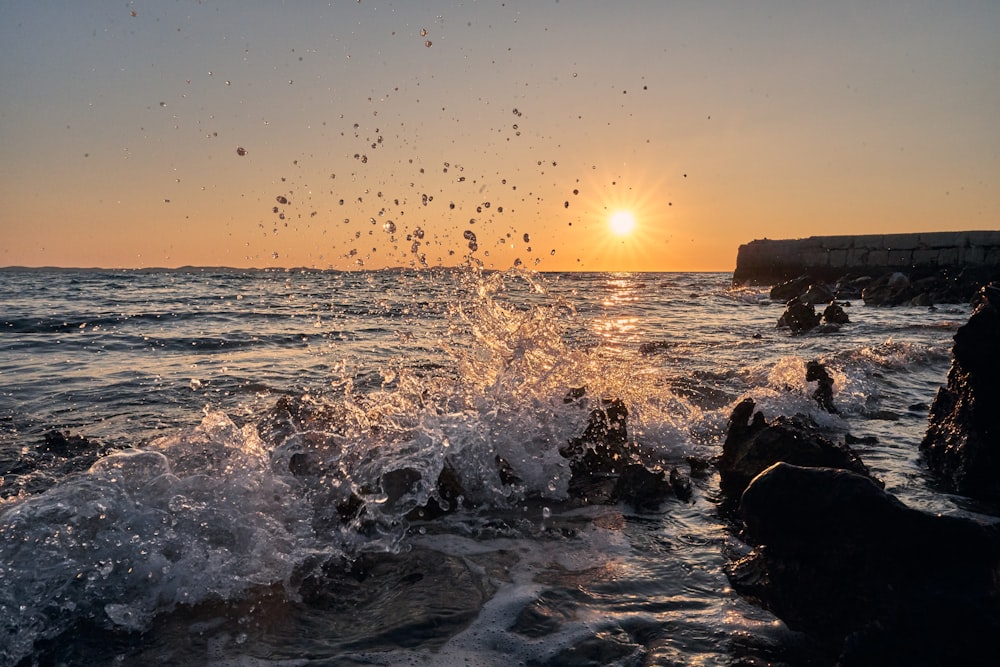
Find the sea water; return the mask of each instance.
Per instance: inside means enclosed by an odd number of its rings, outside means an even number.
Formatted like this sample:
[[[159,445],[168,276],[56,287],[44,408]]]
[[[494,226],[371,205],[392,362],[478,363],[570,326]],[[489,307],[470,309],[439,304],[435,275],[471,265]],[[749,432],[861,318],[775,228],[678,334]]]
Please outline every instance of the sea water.
[[[722,571],[727,555],[744,548],[718,512],[718,476],[709,462],[719,454],[731,408],[748,395],[767,416],[805,414],[834,439],[872,436],[856,450],[889,491],[911,506],[935,512],[966,512],[960,499],[935,492],[917,455],[930,402],[947,374],[953,333],[969,316],[969,306],[867,308],[859,300],[846,308],[852,322],[833,332],[793,336],[775,325],[784,307],[758,288],[733,288],[724,273],[493,273],[469,269],[347,272],[208,269],[172,270],[2,270],[0,329],[0,664],[424,665],[727,665],[744,658],[787,660],[810,653],[809,642],[732,591]],[[691,500],[666,499],[657,512],[569,498],[569,465],[558,449],[585,429],[589,411],[617,397],[628,408],[628,440],[635,459],[652,469],[677,468],[692,477]],[[835,415],[819,409],[804,371],[810,360],[821,361],[834,378]],[[462,497],[444,498],[436,482],[445,468],[457,478]],[[86,440],[45,441],[51,430]]]

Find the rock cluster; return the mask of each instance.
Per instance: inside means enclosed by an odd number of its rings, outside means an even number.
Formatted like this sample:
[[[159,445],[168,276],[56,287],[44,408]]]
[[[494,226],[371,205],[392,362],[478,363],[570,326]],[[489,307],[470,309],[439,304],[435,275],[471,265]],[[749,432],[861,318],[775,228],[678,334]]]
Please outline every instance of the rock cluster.
[[[845,444],[834,443],[822,436],[802,418],[779,416],[768,422],[761,412],[754,412],[755,402],[749,397],[736,406],[731,415],[721,457],[719,461],[720,487],[727,497],[737,500],[753,479],[778,461],[802,466],[840,468],[868,475],[868,470],[857,455]]]

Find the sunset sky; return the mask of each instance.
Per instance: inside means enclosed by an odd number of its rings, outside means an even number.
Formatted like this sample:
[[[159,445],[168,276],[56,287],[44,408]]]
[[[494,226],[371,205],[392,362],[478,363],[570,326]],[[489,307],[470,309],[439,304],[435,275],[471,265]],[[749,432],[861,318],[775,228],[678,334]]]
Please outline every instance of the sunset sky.
[[[341,268],[461,264],[470,254],[489,268],[507,268],[516,262],[541,270],[733,270],[738,244],[765,237],[1000,228],[1000,2],[868,0],[779,2],[537,0],[246,2],[181,0],[47,1],[10,0],[0,7],[0,266],[301,266]]]

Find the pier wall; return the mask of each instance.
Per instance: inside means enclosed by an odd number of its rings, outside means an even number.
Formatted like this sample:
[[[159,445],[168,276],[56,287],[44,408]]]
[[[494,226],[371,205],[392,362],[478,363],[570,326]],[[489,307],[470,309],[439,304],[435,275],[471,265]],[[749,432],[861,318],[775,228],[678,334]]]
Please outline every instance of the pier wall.
[[[802,239],[786,240],[761,239],[739,246],[733,284],[774,284],[803,275],[810,275],[817,279],[834,280],[849,274],[876,276],[897,271],[917,276],[975,268],[1000,268],[1000,231],[967,231],[873,235],[817,236]]]

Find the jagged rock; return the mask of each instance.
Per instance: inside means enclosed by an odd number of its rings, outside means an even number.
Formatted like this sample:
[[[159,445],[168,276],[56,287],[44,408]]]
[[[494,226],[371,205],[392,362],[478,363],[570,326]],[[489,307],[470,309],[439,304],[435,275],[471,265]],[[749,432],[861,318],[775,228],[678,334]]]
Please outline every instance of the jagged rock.
[[[813,306],[794,299],[787,305],[786,309],[776,325],[779,327],[788,327],[793,335],[806,332],[816,327],[820,322],[820,316],[816,314]]]
[[[804,303],[814,305],[824,303],[828,303],[834,299],[836,295],[833,289],[825,283],[815,283],[810,285],[807,289],[798,299]]]
[[[833,403],[833,388],[834,382],[823,364],[817,361],[811,361],[807,363],[805,378],[807,382],[817,381],[818,385],[816,390],[812,395],[819,405],[828,412],[835,414],[838,412]]]
[[[569,460],[574,475],[606,475],[619,473],[629,461],[627,446],[627,409],[620,399],[604,401],[603,407],[592,410],[589,416],[587,426],[581,437],[570,440],[559,452]]]
[[[770,298],[775,301],[787,302],[802,295],[813,281],[812,277],[804,275],[773,286],[770,291]]]
[[[945,387],[939,389],[930,409],[928,430],[920,446],[926,462],[948,488],[963,494],[993,501],[1000,501],[1000,285],[992,284],[982,288],[978,303],[968,322],[958,329],[954,337],[953,360]]]
[[[846,324],[850,322],[849,318],[843,307],[835,303],[830,303],[824,310],[822,316],[823,323],[836,324]]]
[[[54,430],[45,433],[42,441],[37,448],[39,452],[67,458],[90,451],[99,449],[100,445],[83,436],[77,435],[67,435],[59,431]]]
[[[777,462],[784,462],[801,466],[842,468],[864,475],[870,474],[867,468],[847,445],[834,443],[821,436],[801,419],[778,416],[768,423],[762,413],[754,412],[755,404],[752,398],[746,398],[732,411],[719,465],[721,490],[731,499],[738,499],[752,479]]]
[[[1000,562],[1000,543],[997,525],[987,525],[964,518],[935,515],[908,508],[867,476],[840,469],[806,468],[779,462],[755,478],[743,494],[740,509],[745,524],[744,537],[756,548],[726,567],[735,590],[767,607],[793,628],[817,637],[843,665],[895,664],[906,665],[972,664],[994,651],[995,634],[1000,628],[1000,590],[995,575]]]

